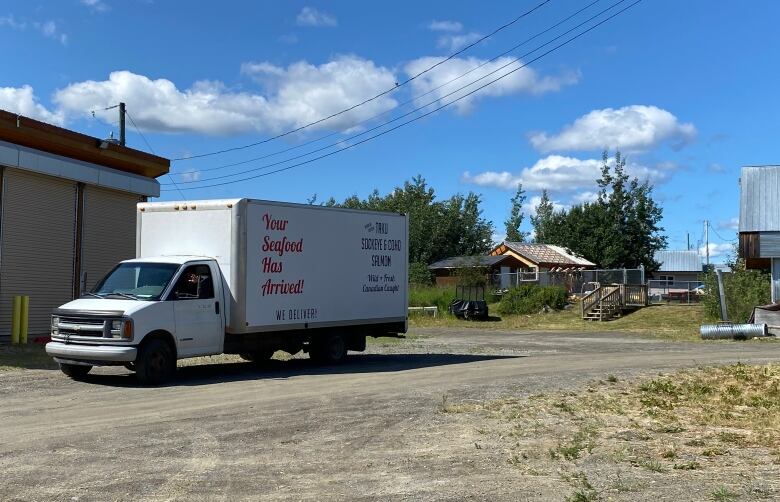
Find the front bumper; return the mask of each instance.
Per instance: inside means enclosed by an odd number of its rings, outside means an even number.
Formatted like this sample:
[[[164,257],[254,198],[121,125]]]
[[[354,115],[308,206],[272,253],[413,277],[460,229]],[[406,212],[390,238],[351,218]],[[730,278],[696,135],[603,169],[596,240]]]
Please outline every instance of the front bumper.
[[[48,342],[45,347],[47,354],[57,359],[62,359],[78,361],[122,362],[131,362],[135,361],[137,353],[137,347],[121,346],[95,345],[85,345],[67,344],[59,342]]]

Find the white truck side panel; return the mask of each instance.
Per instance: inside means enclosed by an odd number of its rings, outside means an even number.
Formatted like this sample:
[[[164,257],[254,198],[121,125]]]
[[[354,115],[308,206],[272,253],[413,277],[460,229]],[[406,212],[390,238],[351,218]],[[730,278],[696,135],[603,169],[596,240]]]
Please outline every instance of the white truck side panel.
[[[227,331],[234,333],[291,329],[383,322],[404,322],[407,314],[408,254],[408,221],[406,215],[241,199],[200,201],[181,202],[149,203],[139,204],[137,236],[137,257],[176,255],[195,255],[213,257],[219,264],[227,291],[231,298],[228,308]]]
[[[363,322],[404,321],[407,313],[407,217],[399,214],[348,210],[250,201],[247,205],[246,230],[247,247],[245,296],[246,306],[246,322],[249,328],[296,328],[358,323]]]

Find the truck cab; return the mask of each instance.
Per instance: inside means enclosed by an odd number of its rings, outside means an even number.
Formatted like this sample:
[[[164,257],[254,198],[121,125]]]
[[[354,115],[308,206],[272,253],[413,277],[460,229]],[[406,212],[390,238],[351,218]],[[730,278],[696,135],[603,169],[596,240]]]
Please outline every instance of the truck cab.
[[[175,369],[177,359],[223,352],[226,314],[229,304],[225,299],[225,286],[219,266],[213,258],[200,256],[166,256],[122,261],[99,282],[93,290],[55,310],[51,319],[51,342],[46,345],[46,350],[60,365],[64,373],[74,377],[85,376],[94,365],[124,365],[136,371],[140,380],[145,383],[159,383],[170,377]]]

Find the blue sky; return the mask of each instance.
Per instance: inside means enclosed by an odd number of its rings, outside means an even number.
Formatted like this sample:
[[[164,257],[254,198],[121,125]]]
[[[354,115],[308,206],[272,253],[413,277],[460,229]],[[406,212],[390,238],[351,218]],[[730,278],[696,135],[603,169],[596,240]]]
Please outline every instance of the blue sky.
[[[664,224],[671,248],[685,248],[687,231],[694,246],[702,235],[704,218],[712,221],[711,250],[716,261],[723,258],[735,236],[739,169],[741,165],[778,163],[777,120],[779,113],[776,25],[780,4],[769,0],[752,2],[645,0],[606,24],[466,99],[376,139],[318,161],[275,174],[218,187],[186,190],[186,198],[249,197],[302,202],[316,193],[321,200],[386,191],[421,173],[442,197],[472,190],[483,194],[485,216],[494,221],[499,239],[516,183],[523,182],[531,199],[546,187],[563,207],[592,197],[602,148],[619,148],[628,156],[631,173],[651,179],[664,210]],[[116,110],[98,111],[121,100],[157,154],[177,158],[253,143],[307,124],[385,91],[542,2],[298,2],[187,2],[128,0],[63,0],[0,3],[0,107],[100,137],[116,130]],[[295,134],[248,149],[172,164],[173,177],[181,189],[240,179],[273,170],[264,166],[332,144],[321,156],[376,133],[350,138],[420,105],[428,105],[405,121],[464,94],[445,95],[523,54],[618,1],[599,1],[569,22],[494,63],[485,62],[591,3],[551,0],[530,15],[446,63],[364,106]],[[150,149],[129,124],[128,145],[143,150]],[[201,171],[272,154],[277,155],[235,167]],[[328,139],[284,153],[278,152],[333,133]],[[208,182],[209,178],[250,170],[256,171]],[[162,199],[180,199],[176,190],[163,192]],[[450,80],[483,63],[481,68],[447,85]],[[633,3],[627,0],[609,13]]]

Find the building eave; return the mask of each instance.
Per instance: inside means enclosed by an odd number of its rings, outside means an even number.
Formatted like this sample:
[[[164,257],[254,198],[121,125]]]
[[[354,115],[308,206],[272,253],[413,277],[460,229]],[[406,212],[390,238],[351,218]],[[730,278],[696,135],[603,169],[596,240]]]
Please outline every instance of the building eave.
[[[79,160],[150,178],[156,178],[168,173],[170,168],[170,160],[141,151],[111,143],[104,144],[105,148],[101,148],[102,139],[93,137],[2,110],[0,110],[0,140],[68,158]]]

